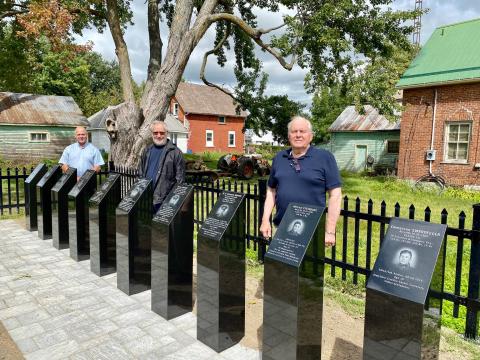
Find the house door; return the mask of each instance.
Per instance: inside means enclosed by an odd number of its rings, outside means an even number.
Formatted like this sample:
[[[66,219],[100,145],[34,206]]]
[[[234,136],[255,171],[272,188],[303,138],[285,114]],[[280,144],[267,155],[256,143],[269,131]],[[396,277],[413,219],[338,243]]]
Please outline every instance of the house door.
[[[355,170],[357,171],[361,171],[365,170],[366,166],[367,152],[367,146],[365,145],[356,145],[355,150]]]

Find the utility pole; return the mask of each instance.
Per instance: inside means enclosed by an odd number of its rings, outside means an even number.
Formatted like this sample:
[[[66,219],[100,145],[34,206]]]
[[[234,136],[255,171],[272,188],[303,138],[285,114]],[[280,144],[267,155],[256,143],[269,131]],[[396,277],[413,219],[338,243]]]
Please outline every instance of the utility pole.
[[[413,37],[412,41],[415,46],[419,47],[420,45],[421,22],[421,13],[415,17],[414,22],[414,28]],[[423,0],[415,0],[415,11],[417,11],[421,12],[423,8],[422,1]]]

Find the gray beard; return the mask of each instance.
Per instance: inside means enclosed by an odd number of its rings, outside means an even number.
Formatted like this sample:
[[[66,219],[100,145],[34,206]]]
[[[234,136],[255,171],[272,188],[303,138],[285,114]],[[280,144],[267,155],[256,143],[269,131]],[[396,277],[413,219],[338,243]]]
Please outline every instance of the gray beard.
[[[165,145],[168,139],[167,138],[163,139],[165,140],[159,141],[155,139],[152,139],[154,144],[158,146],[162,146]]]

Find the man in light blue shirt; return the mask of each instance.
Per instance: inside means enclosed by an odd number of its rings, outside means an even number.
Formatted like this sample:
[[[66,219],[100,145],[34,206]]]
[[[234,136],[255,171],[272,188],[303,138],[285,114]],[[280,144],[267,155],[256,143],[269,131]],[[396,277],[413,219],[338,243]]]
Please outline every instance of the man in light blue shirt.
[[[65,172],[70,167],[77,169],[77,181],[89,168],[99,173],[101,165],[105,164],[99,150],[92,144],[87,142],[88,137],[86,129],[80,126],[75,129],[75,138],[77,142],[66,147],[58,163],[62,165],[62,171]]]

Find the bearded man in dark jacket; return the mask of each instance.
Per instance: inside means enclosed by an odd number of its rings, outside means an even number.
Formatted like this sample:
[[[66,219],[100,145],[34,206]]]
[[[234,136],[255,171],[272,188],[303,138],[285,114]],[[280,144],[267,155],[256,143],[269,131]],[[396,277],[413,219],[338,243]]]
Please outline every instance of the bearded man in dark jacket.
[[[183,183],[185,179],[185,162],[181,150],[167,138],[168,134],[168,130],[166,124],[162,121],[153,121],[150,128],[152,135],[153,144],[147,148],[142,155],[139,167],[139,176],[152,180],[153,192],[153,203],[154,213],[158,210],[168,194],[176,184]]]

